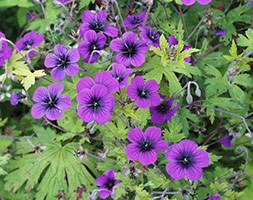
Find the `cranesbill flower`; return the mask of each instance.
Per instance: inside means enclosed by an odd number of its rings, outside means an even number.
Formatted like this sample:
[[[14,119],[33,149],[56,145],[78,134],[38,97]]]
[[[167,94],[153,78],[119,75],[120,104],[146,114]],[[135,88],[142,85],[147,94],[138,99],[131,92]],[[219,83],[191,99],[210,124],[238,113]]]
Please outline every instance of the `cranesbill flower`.
[[[139,30],[141,30],[140,35],[145,42],[150,45],[155,47],[159,47],[159,44],[160,36],[153,28],[144,26],[145,27],[139,27]]]
[[[12,92],[10,100],[10,102],[12,106],[16,106],[19,102],[20,100],[24,98],[24,96],[19,94],[15,92]]]
[[[117,80],[119,84],[119,88],[122,88],[128,85],[128,83],[127,79],[129,75],[133,73],[133,70],[131,68],[127,68],[123,65],[122,64],[114,63],[112,66],[112,72],[111,72],[114,78],[117,79]]]
[[[235,135],[232,131],[231,133],[229,133],[225,135],[221,138],[220,138],[219,142],[223,145],[227,147],[229,147],[233,146],[233,144],[235,140]]]
[[[126,92],[128,96],[132,99],[136,100],[136,105],[141,108],[148,108],[152,106],[157,106],[160,102],[160,95],[156,92],[158,91],[160,87],[158,83],[154,80],[150,80],[146,82],[144,80],[141,76],[135,76],[131,81],[131,83],[127,88]]]
[[[170,46],[174,46],[178,44],[178,41],[174,35],[171,35],[169,38],[168,42]],[[192,46],[190,45],[184,45],[183,50],[186,50],[192,48]],[[191,62],[191,56],[190,56],[186,58],[184,58],[185,63],[186,62]]]
[[[98,51],[102,50],[104,47],[106,41],[106,37],[101,33],[96,33],[96,32],[92,30],[85,32],[85,40],[79,43],[78,50],[80,54],[80,55],[84,56],[84,57],[83,61],[87,63],[93,63],[97,61],[99,56],[99,55]]]
[[[116,92],[119,88],[119,84],[118,82],[112,75],[109,71],[101,71],[103,72],[98,72],[94,78],[94,81],[93,79],[89,77],[85,77],[80,79],[76,86],[77,91],[79,92],[83,90],[84,89],[91,89],[95,84],[99,84],[104,86],[107,88],[108,92],[108,93],[112,93]]]
[[[116,185],[120,183],[120,181],[116,179],[115,178],[115,173],[118,173],[114,170],[110,169],[106,171],[104,175],[100,176],[96,179],[96,183],[99,187],[98,192],[99,197],[103,199],[105,199],[109,197],[112,193],[115,188]]]
[[[104,10],[103,10],[96,13],[95,14],[90,11],[84,11],[84,13],[82,16],[82,24],[80,27],[80,33],[83,38],[85,38],[85,33],[90,30],[92,30],[98,33],[100,32],[112,37],[116,37],[118,34],[118,29],[115,27],[108,24],[107,25],[106,19],[107,21],[107,12]]]
[[[209,197],[208,200],[221,200],[220,196],[215,196],[213,195]]]
[[[144,21],[146,16],[146,12],[141,12],[138,14],[133,14],[125,18],[123,24],[124,22],[124,24],[127,28],[132,29],[137,27],[143,24]],[[148,22],[149,21],[145,22],[148,23]]]
[[[77,102],[81,104],[81,107],[77,110],[78,112],[79,117],[85,122],[90,122],[94,120],[95,121],[99,124],[103,124],[109,121],[111,117],[111,112],[115,104],[115,100],[113,96],[110,94],[105,86],[97,84],[96,84],[90,89],[86,88],[81,90],[78,94],[77,97]]]
[[[202,168],[206,167],[209,165],[210,161],[209,155],[208,155],[207,151],[206,151],[202,149],[198,149],[198,146],[194,141],[185,139],[176,144],[173,144],[169,149],[166,154],[166,159],[170,160],[170,161],[166,166],[166,170],[169,175],[173,178],[179,180],[183,178],[185,176],[190,180],[194,181],[200,179],[202,176]]]
[[[80,58],[80,56],[77,49],[76,48],[72,48],[68,50],[66,48],[64,45],[56,45],[54,48],[54,50],[55,54],[48,54],[45,59],[44,65],[48,68],[53,68],[52,72],[51,70],[51,75],[55,80],[59,80],[60,81],[64,80],[66,74],[69,76],[74,76],[78,73],[79,69],[79,67],[77,63]]]
[[[153,126],[151,126],[146,129],[145,133],[139,128],[135,128],[131,130],[128,134],[128,140],[132,142],[131,144],[127,145],[126,150],[126,154],[128,158],[135,161],[135,160],[139,160],[141,164],[146,165],[152,164],[156,162],[157,158],[157,151],[163,150],[167,148],[168,148],[168,142],[165,140],[161,140],[162,133],[161,129]]]
[[[30,32],[25,34],[22,38],[17,41],[16,44],[15,44],[19,51],[27,51],[33,48],[35,48],[41,44],[44,40],[44,35],[42,34],[40,34],[36,31],[34,30]],[[29,51],[28,56],[31,57],[34,55],[35,51],[34,50],[30,50],[32,51]]]
[[[130,64],[136,67],[140,66],[144,63],[145,59],[145,51],[146,53],[148,51],[148,47],[145,41],[141,40],[138,40],[138,35],[135,33],[131,32],[127,32],[123,34],[123,38],[122,40],[118,38],[115,39],[111,41],[110,46],[111,50],[116,51],[114,52],[119,52],[115,57],[116,62],[119,63],[123,64],[126,66],[130,65]]]
[[[192,5],[197,1],[195,0],[181,0],[184,5],[188,6]],[[197,0],[198,3],[202,5],[204,5],[208,4],[213,0]]]
[[[215,31],[215,35],[218,36],[222,36],[226,34],[227,32],[227,30],[219,28]]]
[[[12,55],[12,51],[11,48],[8,47],[8,43],[2,39],[1,38],[4,38],[5,40],[5,35],[1,32],[0,31],[0,67],[4,64],[5,60],[9,59]]]
[[[58,0],[58,2],[60,2],[62,4],[66,4],[70,2],[72,0]]]
[[[48,89],[43,86],[41,86],[35,90],[35,91],[32,98],[37,103],[32,106],[31,115],[32,113],[33,118],[37,119],[41,118],[45,115],[49,120],[55,120],[59,119],[62,115],[62,110],[65,110],[69,108],[71,104],[71,98],[67,95],[61,95],[62,90],[63,91],[64,87],[62,84],[58,83],[53,83],[48,86]]]
[[[157,124],[161,124],[165,122],[166,120],[171,121],[172,118],[175,114],[180,104],[179,102],[177,103],[175,107],[172,107],[174,100],[173,98],[168,99],[170,100],[165,100],[160,103],[159,105],[151,107],[150,109],[151,113],[151,119],[153,123]]]

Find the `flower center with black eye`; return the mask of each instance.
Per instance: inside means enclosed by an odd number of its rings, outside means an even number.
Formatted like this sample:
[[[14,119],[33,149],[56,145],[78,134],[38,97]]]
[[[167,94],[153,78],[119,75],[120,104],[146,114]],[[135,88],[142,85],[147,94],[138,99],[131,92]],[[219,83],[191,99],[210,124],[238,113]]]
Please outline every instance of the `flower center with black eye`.
[[[49,97],[43,102],[46,104],[47,108],[54,108],[56,105],[58,101],[58,97],[56,96],[52,96],[54,97]]]
[[[136,48],[136,44],[134,43],[132,43],[126,42],[123,47],[122,49],[123,55],[127,56],[125,57],[130,57],[134,56],[137,52]]]
[[[95,41],[91,43],[90,44],[89,48],[89,52],[91,55],[93,51],[98,50],[99,50],[98,46],[96,41]]]
[[[90,28],[96,32],[97,33],[101,31],[104,31],[104,23],[103,23],[99,21],[94,21],[90,23]]]
[[[143,19],[137,18],[139,17],[134,16],[133,20],[131,22],[133,25],[138,24],[143,21],[141,20]]]
[[[158,38],[157,39],[156,34],[154,34],[150,32],[148,34],[149,39],[150,39],[155,43],[159,43]]]
[[[171,106],[167,105],[167,102],[163,102],[156,107],[157,112],[164,114],[165,114],[169,111],[170,107]]]
[[[139,88],[137,89],[138,95],[140,98],[148,98],[150,94],[150,91],[148,90],[144,87],[143,88]]]
[[[124,78],[122,74],[119,74],[115,75],[115,78],[119,81],[117,82],[122,82]]]
[[[154,142],[147,138],[143,139],[140,143],[139,141],[138,148],[143,152],[144,152],[152,150],[154,147]]]
[[[178,158],[179,159],[177,159],[179,163],[180,163],[182,167],[187,168],[193,165],[194,163],[194,156],[190,153],[183,152]]]
[[[96,97],[92,97],[88,104],[88,106],[91,110],[97,112],[95,111],[99,111],[102,107],[101,98]]]
[[[57,66],[62,68],[66,68],[69,64],[70,61],[68,55],[64,54],[66,55],[61,55],[59,56]]]
[[[28,40],[24,42],[24,48],[23,46],[22,50],[29,50],[32,46],[34,42],[33,40]]]
[[[109,179],[106,184],[106,187],[111,190],[114,186],[115,184],[115,180]]]

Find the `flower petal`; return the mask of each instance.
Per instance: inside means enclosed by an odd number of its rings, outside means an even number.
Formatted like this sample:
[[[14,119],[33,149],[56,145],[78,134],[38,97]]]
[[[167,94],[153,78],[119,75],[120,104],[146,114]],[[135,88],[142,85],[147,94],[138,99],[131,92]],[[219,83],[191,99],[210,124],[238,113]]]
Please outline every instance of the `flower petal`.
[[[142,130],[139,128],[133,128],[133,129],[129,131],[128,136],[128,140],[134,143],[138,143],[144,138],[144,134]]]
[[[56,120],[60,118],[61,118],[62,114],[62,111],[60,109],[56,108],[49,108],[51,109],[47,109],[46,112],[46,117],[50,120]]]
[[[39,86],[41,87],[38,87],[35,91],[33,95],[32,100],[36,102],[41,102],[45,101],[48,97],[49,96],[48,89],[43,86]]]
[[[115,38],[117,39],[113,39],[110,43],[110,48],[111,50],[116,52],[120,52],[124,44],[123,43],[119,38]]]
[[[162,133],[161,129],[154,126],[151,126],[147,128],[145,132],[145,138],[149,138],[150,139],[154,142],[158,142],[160,139],[162,135]]]
[[[168,148],[168,144],[170,144],[165,140],[162,140],[158,141],[155,145],[154,151],[155,150],[156,151],[163,150],[167,148]]]
[[[31,111],[31,115],[32,113],[33,118],[37,119],[41,118],[45,115],[46,111],[46,109],[44,105],[39,103],[34,105],[33,104]]]
[[[79,61],[80,57],[79,52],[77,48],[71,48],[67,53],[67,55],[70,61],[68,62],[73,63],[74,61],[74,63]]]
[[[91,122],[93,119],[93,113],[90,109],[85,106],[80,107],[77,111],[78,113],[78,115],[84,122]]]
[[[185,170],[186,172],[186,177],[190,180],[194,181],[199,180],[202,176],[203,173],[201,168],[199,166],[195,165],[194,165],[190,167]]]
[[[146,166],[147,165],[155,163],[157,159],[157,153],[155,151],[151,150],[152,151],[148,151],[140,153],[140,157],[139,159],[140,163]]]
[[[130,144],[126,146],[125,152],[128,158],[134,161],[137,160],[139,160],[140,156],[140,152],[141,153],[139,148],[137,148],[136,144]]]
[[[185,174],[184,171],[184,169],[178,164],[174,162],[171,162],[166,165],[166,170],[169,175],[174,179],[179,180],[183,178]]]
[[[59,96],[64,89],[64,86],[62,84],[58,83],[53,83],[48,86],[48,91],[51,97],[54,97]]]
[[[96,182],[96,183],[98,186],[102,186],[106,184],[108,180],[108,177],[104,175],[97,177]]]
[[[60,44],[59,44],[54,47],[54,51],[57,56],[57,57],[61,57],[67,53],[67,50],[65,46]]]
[[[84,77],[86,78],[81,78],[77,84],[76,87],[76,88],[79,93],[82,89],[86,88],[91,89],[94,84],[95,84],[92,78],[88,77]]]
[[[46,68],[52,68],[57,66],[57,61],[58,63],[56,55],[52,54],[48,54],[45,59],[44,64]]]
[[[69,108],[71,104],[71,98],[67,95],[61,95],[58,99],[57,103],[57,107],[62,110],[65,110]]]
[[[105,28],[104,33],[109,36],[112,37],[117,37],[118,35],[118,29],[115,27],[110,25],[106,25]]]
[[[78,64],[74,63],[70,64],[69,63],[65,69],[65,73],[69,76],[74,76],[78,73],[79,69],[79,68]]]
[[[65,77],[65,70],[64,69],[60,67],[58,67],[54,68],[51,72],[52,79],[53,77],[54,79],[59,81],[63,81]]]
[[[206,167],[210,164],[210,160],[208,152],[202,149],[198,149],[193,153],[194,157],[194,161],[195,160],[197,165],[202,168],[205,167]]]

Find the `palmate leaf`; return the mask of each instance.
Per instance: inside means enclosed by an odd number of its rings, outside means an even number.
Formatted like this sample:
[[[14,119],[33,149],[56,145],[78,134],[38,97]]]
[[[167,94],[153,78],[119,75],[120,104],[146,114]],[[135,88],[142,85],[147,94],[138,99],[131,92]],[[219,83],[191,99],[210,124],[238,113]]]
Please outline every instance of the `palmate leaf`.
[[[241,34],[239,34],[239,38],[237,40],[237,44],[240,46],[247,47],[246,52],[247,54],[248,52],[253,50],[253,29],[249,29],[245,32],[246,36],[245,36]]]
[[[38,137],[31,140],[35,144],[41,144],[46,147],[42,154],[43,155],[35,155],[28,152],[34,152],[32,148],[26,150],[27,153],[10,161],[10,165],[13,171],[8,174],[5,179],[6,183],[4,187],[5,190],[15,192],[19,190],[24,184],[26,192],[36,188],[37,192],[35,198],[39,200],[42,199],[53,199],[57,195],[59,191],[64,190],[64,193],[71,199],[76,199],[75,189],[83,184],[85,185],[88,191],[92,191],[94,183],[94,179],[87,170],[85,166],[72,154],[74,150],[78,149],[78,144],[72,143],[62,146],[61,143],[54,140],[55,136],[55,132],[49,129],[45,129],[40,127],[34,127],[35,132]],[[84,193],[84,199],[87,199],[88,193]],[[22,145],[17,145],[17,148],[24,148]],[[86,162],[90,164],[90,161],[84,161]],[[25,151],[21,149],[19,152]],[[26,141],[23,141],[23,146]]]

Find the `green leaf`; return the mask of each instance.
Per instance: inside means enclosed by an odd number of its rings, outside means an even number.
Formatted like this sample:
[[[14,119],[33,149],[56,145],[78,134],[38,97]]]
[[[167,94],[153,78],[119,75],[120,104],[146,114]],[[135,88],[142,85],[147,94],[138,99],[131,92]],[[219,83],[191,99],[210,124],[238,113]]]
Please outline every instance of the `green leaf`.
[[[249,29],[245,32],[246,36],[245,36],[241,34],[239,34],[239,38],[237,40],[237,44],[240,46],[247,47],[246,52],[247,53],[253,50],[253,29],[249,28],[251,29]]]
[[[240,75],[236,75],[233,79],[233,83],[236,84],[246,87],[252,87],[253,85],[253,77],[252,77],[248,74],[238,74]]]
[[[6,165],[10,159],[11,157],[11,155],[10,154],[6,154],[4,155],[0,155],[0,177],[1,175],[5,175],[8,173],[2,168],[1,167],[1,166]]]

